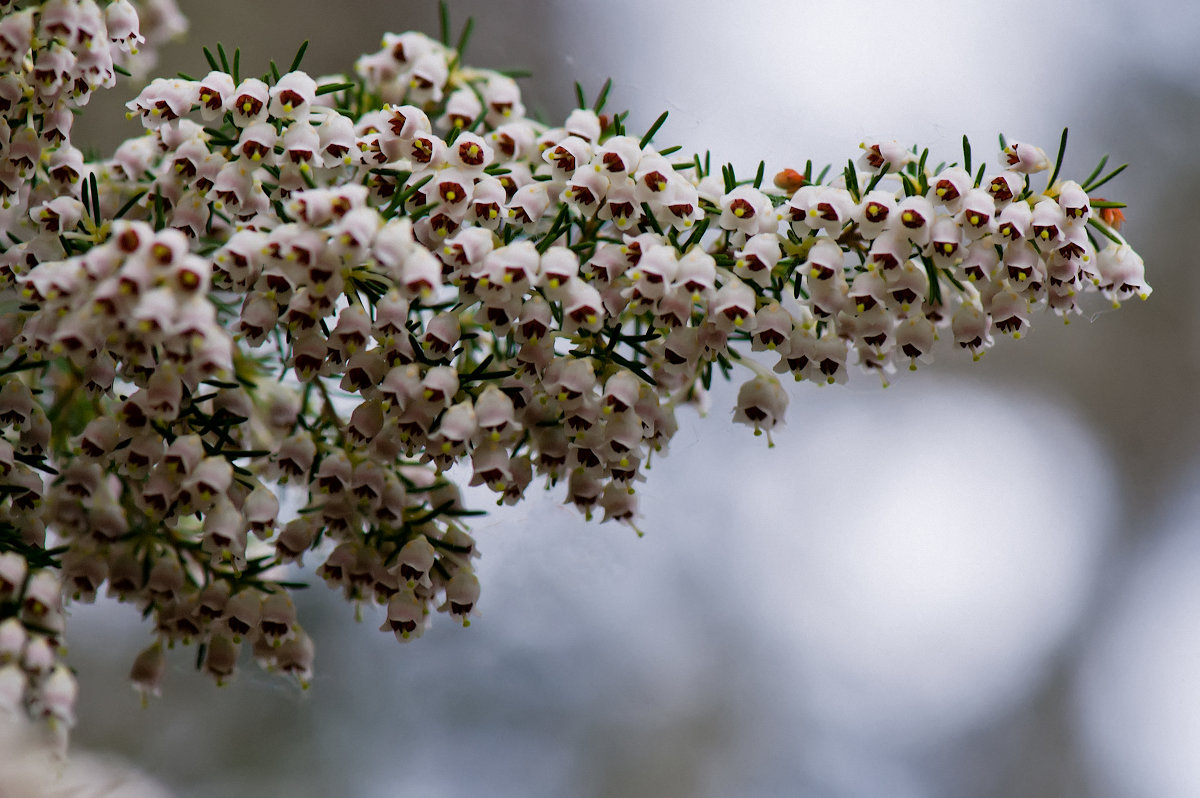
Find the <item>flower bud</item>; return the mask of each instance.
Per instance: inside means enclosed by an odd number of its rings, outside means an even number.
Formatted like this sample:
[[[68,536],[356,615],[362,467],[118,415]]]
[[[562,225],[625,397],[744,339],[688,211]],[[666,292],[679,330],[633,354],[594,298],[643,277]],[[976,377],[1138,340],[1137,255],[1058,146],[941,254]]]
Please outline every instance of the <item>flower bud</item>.
[[[460,621],[465,626],[469,626],[470,622],[468,616],[474,608],[480,593],[479,581],[474,572],[466,568],[459,568],[447,583],[445,589],[446,599],[445,603],[441,609],[448,610],[452,617]]]
[[[59,663],[35,691],[32,703],[34,711],[43,716],[60,723],[69,728],[75,724],[75,705],[78,687],[75,677],[67,666]]]
[[[426,611],[425,604],[410,590],[402,590],[390,598],[388,605],[387,617],[379,630],[393,632],[397,640],[401,642],[406,642],[421,636],[424,630]]]
[[[162,683],[166,670],[166,662],[165,653],[161,642],[156,642],[137,654],[130,671],[129,678],[134,689],[142,695],[144,701],[147,695],[160,696]]]
[[[222,686],[235,675],[238,656],[240,652],[240,637],[236,635],[231,638],[225,634],[214,634],[209,639],[203,666],[204,671],[214,678],[218,686]]]

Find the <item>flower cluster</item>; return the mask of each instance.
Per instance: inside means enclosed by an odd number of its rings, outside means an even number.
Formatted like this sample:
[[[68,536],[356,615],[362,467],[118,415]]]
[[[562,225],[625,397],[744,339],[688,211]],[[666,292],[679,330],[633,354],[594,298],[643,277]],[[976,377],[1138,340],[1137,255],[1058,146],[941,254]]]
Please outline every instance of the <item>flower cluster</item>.
[[[651,143],[660,124],[639,138],[625,131],[623,114],[604,114],[606,91],[553,128],[527,118],[513,78],[462,65],[458,49],[418,33],[390,34],[346,76],[313,78],[298,67],[247,78],[221,49],[203,78],[152,79],[126,107],[144,129],[105,160],[89,162],[70,143],[71,106],[112,81],[119,58],[141,40],[136,7],[50,0],[0,21],[6,124],[0,144],[1,301],[0,428],[0,707],[70,721],[71,675],[61,662],[62,594],[86,602],[102,591],[139,607],[154,622],[155,640],[135,660],[131,678],[144,693],[158,691],[169,645],[197,643],[201,666],[219,682],[231,677],[244,647],[264,666],[307,679],[314,653],[290,597],[292,566],[311,555],[318,575],[352,602],[384,605],[382,628],[403,642],[420,636],[435,610],[467,624],[480,595],[457,477],[492,491],[498,504],[516,504],[537,478],[586,513],[635,525],[643,470],[674,436],[676,407],[700,399],[714,376],[747,368],[733,419],[768,434],[783,419],[788,399],[776,373],[822,385],[843,382],[854,365],[883,376],[928,360],[942,335],[979,356],[1000,333],[1019,338],[1038,309],[1074,314],[1084,293],[1095,290],[1114,302],[1149,294],[1140,259],[1101,216],[1120,206],[1092,195],[1113,174],[1060,182],[1057,164],[1040,192],[1032,182],[1051,160],[1036,146],[1003,141],[1000,171],[973,170],[965,141],[962,164],[928,168],[927,154],[875,140],[833,180],[787,169],[765,188],[762,167],[752,181]],[[61,75],[36,64],[68,63]]]
[[[70,140],[74,118],[96,90],[115,86],[117,75],[150,68],[154,49],[138,51],[145,40],[141,27],[159,43],[182,32],[187,25],[172,0],[118,0],[102,5],[92,1],[52,0],[42,3],[5,3],[0,23],[0,225],[7,236],[0,248],[4,262],[4,309],[0,324],[7,354],[16,354],[12,341],[24,318],[11,303],[15,298],[12,264],[19,269],[63,256],[65,250],[53,239],[60,234],[85,238],[96,232],[82,217],[84,180],[93,169]],[[46,553],[46,526],[40,510],[47,475],[52,475],[51,426],[43,403],[22,379],[3,378],[0,401],[0,486],[4,490],[0,524],[0,715],[23,714],[46,717],[60,734],[74,722],[75,678],[62,660],[64,623],[60,563]]]

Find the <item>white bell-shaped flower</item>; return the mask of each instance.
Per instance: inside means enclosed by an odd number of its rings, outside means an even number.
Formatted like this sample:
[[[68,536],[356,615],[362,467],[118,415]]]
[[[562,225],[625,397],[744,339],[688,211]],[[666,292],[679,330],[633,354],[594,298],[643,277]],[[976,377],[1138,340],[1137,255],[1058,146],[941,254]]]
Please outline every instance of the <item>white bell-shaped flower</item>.
[[[1052,163],[1042,148],[1016,141],[1009,141],[1001,152],[1001,163],[1008,169],[1025,174],[1037,173],[1048,169]]]

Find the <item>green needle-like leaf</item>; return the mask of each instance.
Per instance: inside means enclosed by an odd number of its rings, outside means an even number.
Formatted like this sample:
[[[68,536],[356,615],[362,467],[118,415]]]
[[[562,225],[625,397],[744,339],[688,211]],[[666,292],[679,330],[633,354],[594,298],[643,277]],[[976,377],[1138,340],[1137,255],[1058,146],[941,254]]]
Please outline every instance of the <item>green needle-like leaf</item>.
[[[606,103],[612,84],[612,78],[607,78],[593,106],[594,113],[600,114]]]
[[[668,112],[664,111],[656,120],[639,142],[640,147],[645,148],[651,141],[657,132],[665,122],[668,116]]]
[[[309,40],[305,40],[299,47],[297,52],[292,61],[289,68],[289,72],[293,72],[299,69],[309,44]]]
[[[1083,187],[1084,191],[1089,193],[1099,188],[1114,178],[1126,169],[1129,164],[1122,164],[1098,181]]]
[[[1068,129],[1064,128],[1061,137],[1054,168],[1049,178],[1047,185],[1048,188],[1053,186],[1059,175],[1065,154],[1068,136]]]

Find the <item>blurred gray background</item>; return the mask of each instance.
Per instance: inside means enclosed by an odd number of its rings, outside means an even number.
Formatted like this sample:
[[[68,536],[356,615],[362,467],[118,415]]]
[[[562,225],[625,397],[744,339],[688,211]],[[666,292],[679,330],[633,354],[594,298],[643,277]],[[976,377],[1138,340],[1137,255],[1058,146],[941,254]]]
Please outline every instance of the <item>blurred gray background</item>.
[[[1197,527],[1197,425],[1196,206],[1178,193],[1199,177],[1200,9],[1181,3],[951,2],[614,2],[451,2],[454,25],[476,18],[468,64],[530,68],[525,104],[555,119],[570,110],[575,79],[593,95],[611,75],[610,109],[631,108],[631,129],[643,130],[663,108],[672,113],[656,142],[704,151],[745,171],[844,161],[869,134],[932,146],[934,160],[957,160],[962,133],[994,164],[997,132],[1053,150],[1064,125],[1072,131],[1063,175],[1083,178],[1103,153],[1132,167],[1100,193],[1130,204],[1124,233],[1146,259],[1153,297],[1065,325],[1047,313],[1020,342],[1003,340],[978,363],[945,349],[936,364],[881,388],[872,376],[829,390],[798,384],[775,449],[728,423],[735,387],[715,390],[708,419],[685,410],[670,456],[656,461],[642,492],[644,540],[622,526],[586,524],[553,493],[479,521],[481,616],[467,631],[437,622],[421,641],[401,647],[320,585],[300,596],[302,618],[318,646],[317,679],[305,694],[248,666],[222,690],[192,671],[189,652],[173,654],[164,696],[143,709],[125,681],[130,660],[151,638],[130,607],[76,606],[69,636],[82,690],[74,745],[127,760],[180,796],[815,796],[854,797],[1200,796],[1200,531]],[[241,46],[244,72],[287,63],[302,39],[312,39],[304,66],[313,73],[345,71],[387,31],[438,30],[434,2],[181,1],[193,24],[188,40],[165,50],[159,74],[206,72],[200,45]],[[119,111],[134,90],[118,89],[86,113],[96,146],[109,147],[137,130]]]

